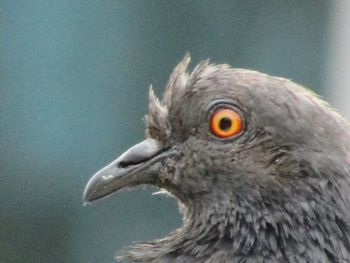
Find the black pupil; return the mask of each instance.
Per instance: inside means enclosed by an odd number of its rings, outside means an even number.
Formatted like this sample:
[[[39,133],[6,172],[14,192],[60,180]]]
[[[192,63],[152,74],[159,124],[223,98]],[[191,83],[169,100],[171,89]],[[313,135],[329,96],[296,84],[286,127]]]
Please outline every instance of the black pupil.
[[[230,118],[226,117],[225,117],[221,119],[219,125],[220,129],[225,131],[231,128],[232,124],[232,122]]]

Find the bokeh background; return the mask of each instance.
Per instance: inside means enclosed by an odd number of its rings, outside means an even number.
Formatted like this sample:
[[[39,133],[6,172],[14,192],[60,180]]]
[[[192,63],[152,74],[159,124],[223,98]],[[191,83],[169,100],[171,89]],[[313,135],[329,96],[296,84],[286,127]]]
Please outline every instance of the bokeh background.
[[[130,146],[145,138],[142,117],[146,114],[148,86],[152,82],[160,95],[171,71],[187,51],[191,52],[193,64],[207,58],[216,63],[228,63],[235,67],[249,68],[289,78],[314,90],[337,107],[346,116],[350,116],[349,96],[350,73],[350,0],[246,1],[166,1],[160,0],[138,1],[34,0],[28,1],[0,0],[0,262],[43,262],[112,263],[117,251],[135,241],[148,240],[164,236],[182,223],[174,199],[150,195],[155,190],[148,187],[118,194],[87,207],[82,206],[82,192],[87,181],[93,173],[111,161]]]

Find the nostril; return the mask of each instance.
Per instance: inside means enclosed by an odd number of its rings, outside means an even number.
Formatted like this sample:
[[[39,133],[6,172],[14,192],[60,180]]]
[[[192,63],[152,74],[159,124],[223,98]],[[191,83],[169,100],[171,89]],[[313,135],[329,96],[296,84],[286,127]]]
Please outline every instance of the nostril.
[[[117,168],[126,168],[130,166],[137,165],[143,162],[124,161],[120,161],[117,166],[119,167]]]
[[[118,163],[118,168],[125,168],[130,164],[127,162],[122,162],[124,161]]]

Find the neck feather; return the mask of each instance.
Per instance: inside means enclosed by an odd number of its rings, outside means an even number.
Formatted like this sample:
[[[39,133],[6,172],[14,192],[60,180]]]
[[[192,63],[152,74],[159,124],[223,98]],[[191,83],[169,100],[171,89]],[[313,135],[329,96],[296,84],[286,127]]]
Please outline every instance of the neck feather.
[[[209,195],[187,204],[184,213],[184,225],[163,239],[137,245],[123,255],[123,259],[132,262],[172,262],[176,259],[180,262],[221,262],[219,257],[230,257],[234,263],[246,259],[256,260],[260,258],[276,262],[315,262],[315,254],[321,261],[326,259],[330,262],[342,262],[341,260],[350,258],[350,226],[349,228],[350,218],[347,206],[334,185],[318,184],[307,187],[303,186],[303,190],[308,192],[298,193],[298,185],[284,193],[270,188],[268,192],[257,191],[252,195],[252,189],[248,192],[240,191],[240,195]]]

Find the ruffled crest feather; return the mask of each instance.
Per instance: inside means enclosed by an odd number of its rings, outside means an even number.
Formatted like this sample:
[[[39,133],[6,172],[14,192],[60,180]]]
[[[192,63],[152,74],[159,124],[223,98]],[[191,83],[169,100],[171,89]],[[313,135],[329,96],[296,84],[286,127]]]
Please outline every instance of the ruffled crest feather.
[[[189,54],[188,51],[185,55],[185,56],[181,62],[176,66],[172,73],[170,77],[167,85],[165,91],[163,100],[165,105],[169,108],[170,108],[173,101],[177,101],[177,100],[184,92],[188,79],[187,69],[191,59]]]
[[[149,95],[149,114],[145,117],[146,129],[146,136],[154,138],[164,142],[169,136],[171,132],[171,127],[168,120],[168,114],[172,106],[178,102],[184,95],[196,87],[196,83],[209,71],[217,69],[227,68],[227,65],[220,65],[218,66],[210,65],[208,60],[203,61],[195,67],[190,75],[187,70],[191,59],[190,54],[187,52],[181,62],[176,66],[171,75],[165,89],[164,95],[162,100],[158,99],[155,94],[151,84]]]
[[[170,132],[170,126],[168,120],[168,109],[163,104],[156,96],[153,89],[152,85],[150,85],[149,90],[149,111],[148,116],[147,114],[145,118],[146,126],[146,136],[149,137],[155,138],[161,141],[165,140]]]

